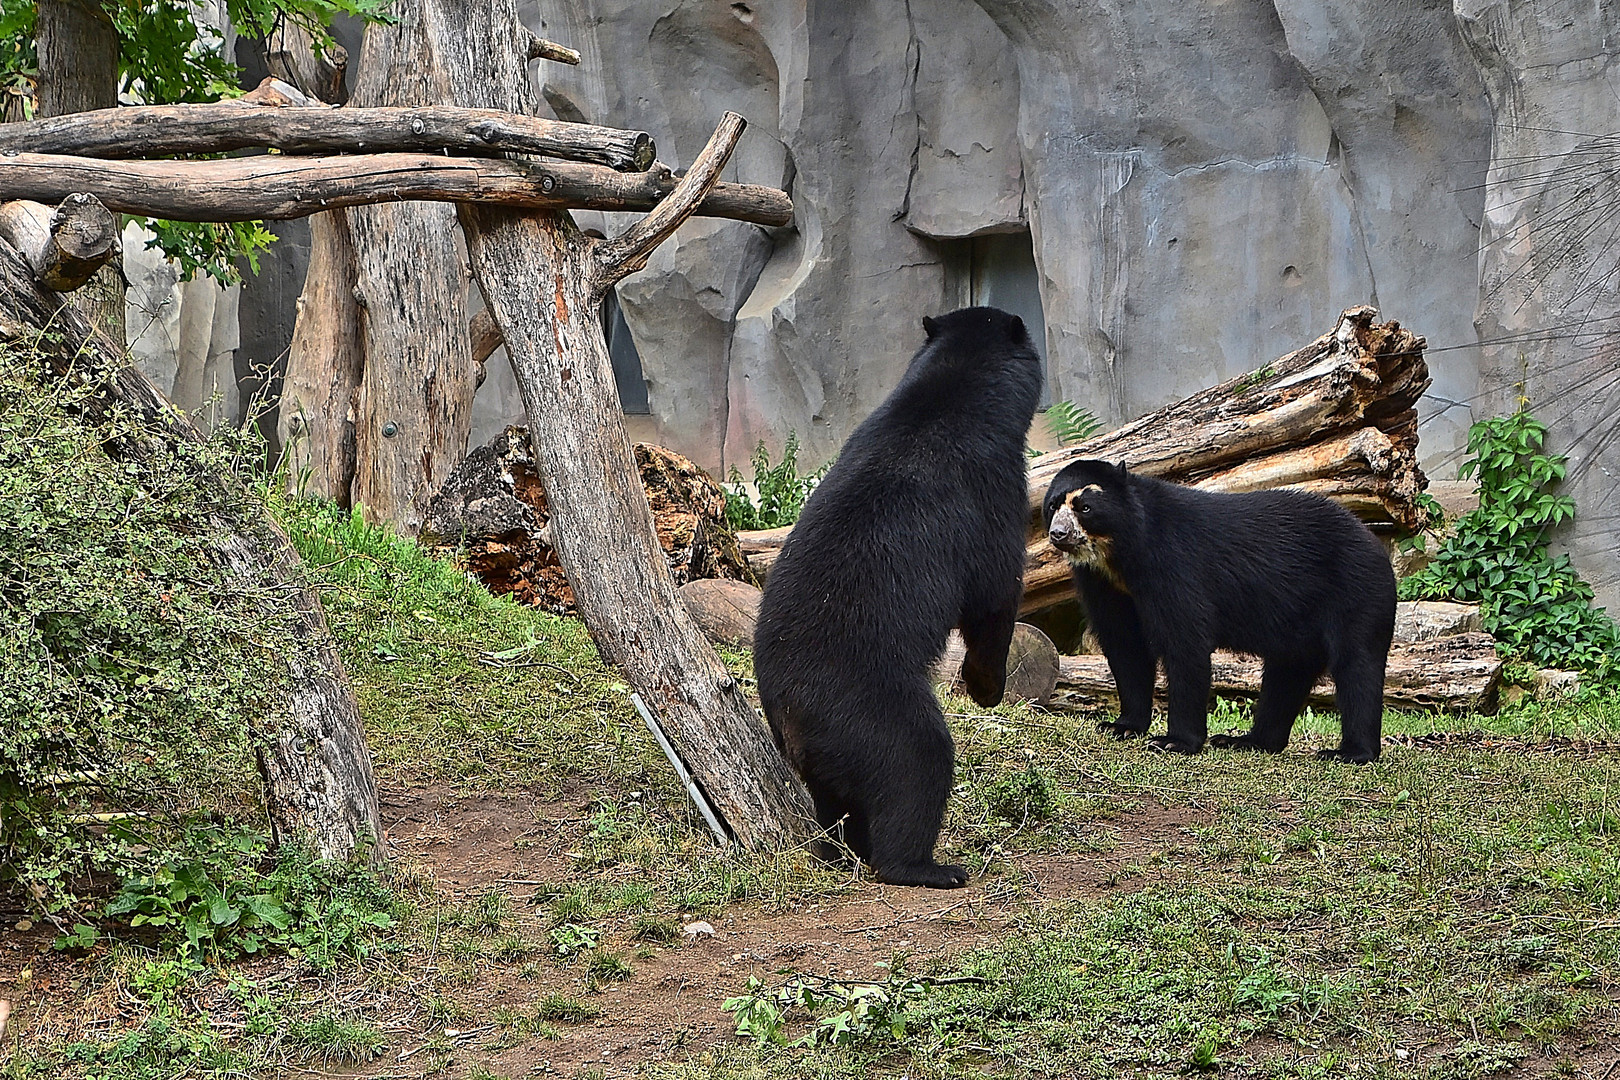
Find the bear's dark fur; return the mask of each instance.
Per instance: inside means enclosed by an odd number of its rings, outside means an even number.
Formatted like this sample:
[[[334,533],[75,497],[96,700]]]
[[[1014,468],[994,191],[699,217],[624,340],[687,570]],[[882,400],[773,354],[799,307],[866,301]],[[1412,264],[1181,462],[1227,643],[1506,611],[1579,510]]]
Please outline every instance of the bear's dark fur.
[[[1163,749],[1196,754],[1206,742],[1212,649],[1223,648],[1259,655],[1265,663],[1251,731],[1239,736],[1216,736],[1210,744],[1280,752],[1313,684],[1324,671],[1332,672],[1341,720],[1341,745],[1319,756],[1366,763],[1379,757],[1384,676],[1395,616],[1396,584],[1388,556],[1370,531],[1348,511],[1321,496],[1283,490],[1236,494],[1204,492],[1131,473],[1122,465],[1084,459],[1068,465],[1052,480],[1043,505],[1051,542],[1070,557],[1079,594],[1117,684],[1121,705],[1119,722],[1102,725],[1122,737],[1147,733],[1157,661],[1163,660],[1168,686],[1168,735],[1151,740]]]
[[[1042,382],[1041,363],[1019,318],[994,308],[968,308],[922,322],[928,338],[894,391],[850,436],[833,467],[812,494],[768,577],[755,634],[755,669],[764,710],[779,747],[805,780],[823,828],[843,821],[845,842],[884,882],[949,888],[966,884],[964,868],[934,862],[933,852],[954,773],[954,746],[929,677],[952,627],[960,627],[968,649],[962,679],[973,699],[989,707],[1001,700],[1009,645],[1020,601],[1028,511],[1024,446]]]

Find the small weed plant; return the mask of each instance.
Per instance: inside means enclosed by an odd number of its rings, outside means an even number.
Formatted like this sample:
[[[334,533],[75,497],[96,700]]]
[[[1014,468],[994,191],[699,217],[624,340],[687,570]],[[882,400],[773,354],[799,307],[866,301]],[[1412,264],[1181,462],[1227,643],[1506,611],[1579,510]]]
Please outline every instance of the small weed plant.
[[[795,432],[789,431],[780,462],[773,466],[763,440],[758,444],[751,458],[754,476],[753,483],[758,499],[757,504],[750,495],[742,475],[735,465],[731,468],[726,493],[726,519],[731,528],[741,530],[758,530],[778,528],[796,522],[808,497],[825,474],[831,463],[808,475],[799,475],[797,459],[800,446]]]
[[[257,833],[204,826],[191,829],[187,836],[188,851],[142,875],[129,878],[101,911],[105,918],[151,934],[157,944],[175,950],[181,963],[191,969],[272,951],[288,952],[316,968],[330,968],[339,956],[368,957],[380,947],[382,933],[395,927],[396,900],[371,874],[357,867],[323,861],[295,849],[284,849],[271,861],[267,839]],[[56,942],[59,948],[88,948],[98,941],[102,932],[93,924],[81,923]]]
[[[1479,507],[1463,517],[1428,567],[1400,583],[1404,599],[1452,599],[1479,603],[1482,623],[1509,651],[1536,665],[1577,668],[1606,682],[1614,680],[1620,660],[1620,631],[1606,613],[1592,606],[1593,592],[1564,555],[1551,556],[1546,547],[1550,530],[1574,517],[1574,500],[1554,490],[1566,473],[1566,458],[1544,452],[1546,427],[1524,410],[1472,425],[1468,446],[1472,457],[1462,466],[1461,475],[1479,477]]]
[[[821,976],[784,970],[777,972],[786,979],[774,987],[751,975],[742,994],[725,1000],[721,1008],[732,1015],[739,1035],[753,1038],[759,1044],[790,1045],[795,1047],[844,1046],[887,1040],[900,1042],[919,1017],[917,1010],[931,993],[937,981],[908,975],[898,963],[884,982],[840,981]],[[807,1017],[816,1023],[800,1038],[789,1043],[789,1030],[795,1019]]]
[[[1043,414],[1044,421],[1050,435],[1061,446],[1068,446],[1090,438],[1102,430],[1102,422],[1090,411],[1069,400],[1061,400],[1050,405]]]

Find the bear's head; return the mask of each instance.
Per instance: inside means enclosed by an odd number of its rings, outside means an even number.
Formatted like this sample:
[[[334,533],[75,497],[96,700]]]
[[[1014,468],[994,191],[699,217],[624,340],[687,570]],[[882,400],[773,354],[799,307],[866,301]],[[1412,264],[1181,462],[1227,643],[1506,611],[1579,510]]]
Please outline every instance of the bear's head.
[[[1052,481],[1044,500],[1044,518],[1051,544],[1066,555],[1071,564],[1092,569],[1120,588],[1124,587],[1114,560],[1114,541],[1128,525],[1132,513],[1129,487],[1130,475],[1124,463],[1114,464],[1094,459],[1082,459],[1069,464]]]

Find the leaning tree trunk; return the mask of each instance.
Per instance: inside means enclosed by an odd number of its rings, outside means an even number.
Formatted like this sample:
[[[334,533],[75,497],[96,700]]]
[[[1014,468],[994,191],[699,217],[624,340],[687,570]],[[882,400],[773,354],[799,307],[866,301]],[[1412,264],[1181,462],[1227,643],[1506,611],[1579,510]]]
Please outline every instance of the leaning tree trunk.
[[[304,843],[324,858],[348,859],[361,852],[374,863],[382,859],[382,832],[370,759],[353,694],[315,594],[303,580],[301,562],[285,534],[263,513],[231,514],[221,510],[199,525],[218,537],[222,574],[240,590],[284,605],[284,623],[296,644],[285,656],[288,682],[284,709],[279,716],[261,718],[255,739],[274,841]],[[94,367],[115,371],[99,407],[131,410],[147,428],[173,443],[200,442],[201,435],[123,355],[90,327],[81,314],[35,282],[29,267],[41,259],[0,243],[0,335],[34,338],[49,324],[54,335],[40,338],[41,347],[53,349],[59,375],[69,375],[87,354]],[[219,473],[199,475],[196,482],[215,485],[229,493],[218,504],[243,506],[251,501],[234,475]],[[109,453],[141,453],[138,443],[109,448]]]
[[[461,216],[475,275],[507,347],[529,418],[529,430],[551,512],[552,542],[574,591],[578,610],[604,659],[621,667],[734,837],[748,849],[763,850],[804,840],[814,828],[809,800],[743,693],[678,600],[633,457],[599,316],[602,298],[615,281],[638,268],[712,188],[744,125],[740,117],[730,114],[674,192],[618,239],[595,242],[583,236],[567,214],[464,205]],[[462,89],[460,104],[528,113],[525,36],[510,0],[467,6],[451,0],[421,0],[435,40],[434,60],[447,82]]]
[[[356,260],[354,300],[358,304],[364,359],[355,414],[356,465],[351,497],[372,521],[391,521],[402,534],[416,535],[431,496],[466,453],[476,381],[468,334],[466,261],[453,207],[417,201],[355,207],[348,212]],[[429,8],[419,0],[400,0],[389,8],[392,21],[367,26],[358,78],[349,103],[352,107],[464,104],[465,90],[488,75],[469,71],[465,82],[444,79],[433,65]]]
[[[49,117],[108,108],[118,105],[118,39],[111,21],[97,0],[38,0],[35,34],[38,60],[38,117]],[[124,289],[121,266],[111,261],[82,288],[72,295],[68,301],[111,341],[125,343]]]

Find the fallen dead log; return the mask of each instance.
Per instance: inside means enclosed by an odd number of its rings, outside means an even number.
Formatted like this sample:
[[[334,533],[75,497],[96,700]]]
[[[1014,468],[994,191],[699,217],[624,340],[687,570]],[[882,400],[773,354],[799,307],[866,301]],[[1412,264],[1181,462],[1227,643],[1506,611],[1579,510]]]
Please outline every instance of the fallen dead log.
[[[1374,456],[1393,475],[1418,468],[1408,462],[1416,447],[1416,402],[1430,382],[1423,354],[1425,342],[1393,322],[1374,326],[1377,310],[1365,305],[1344,311],[1333,331],[1293,353],[1084,442],[1039,456],[1030,465],[1031,510],[1037,511],[1049,481],[1069,462],[1084,457],[1123,461],[1144,474],[1191,484],[1286,448],[1306,447],[1357,428],[1374,427],[1388,437],[1389,445]],[[1405,527],[1416,523],[1416,515],[1399,508]],[[1225,490],[1244,490],[1228,478]],[[1296,475],[1305,461],[1293,465]]]
[[[1494,639],[1484,633],[1463,633],[1392,646],[1386,671],[1385,707],[1488,713],[1495,710],[1504,661],[1497,655]],[[1105,658],[1100,655],[1060,656],[1058,683],[1050,707],[1090,708],[1117,703],[1117,692]],[[1263,665],[1260,659],[1217,651],[1212,662],[1212,692],[1221,695],[1253,698],[1259,695]],[[1312,689],[1310,704],[1330,707],[1334,699],[1332,679],[1325,677]],[[1162,699],[1166,690],[1162,671],[1156,684],[1156,697]]]
[[[599,165],[619,171],[644,172],[655,163],[655,146],[647,132],[565,122],[493,110],[444,106],[337,108],[320,104],[286,105],[287,97],[258,96],[208,104],[118,107],[0,126],[0,154],[50,154],[106,159],[156,158],[171,155],[216,153],[247,148],[268,148],[291,154],[442,152],[487,156],[525,153]]]
[[[355,698],[315,593],[304,580],[302,563],[286,535],[266,513],[224,509],[253,503],[231,472],[198,470],[191,482],[219,491],[219,510],[195,524],[217,538],[220,573],[242,592],[272,599],[274,615],[293,638],[294,646],[280,659],[287,671],[281,705],[255,720],[254,739],[274,843],[303,843],[322,857],[341,861],[359,857],[377,865],[384,859],[383,834],[370,758]],[[155,441],[176,445],[201,442],[200,432],[133,365],[123,367],[124,351],[111,345],[57,295],[39,287],[22,254],[0,242],[0,337],[25,342],[49,354],[51,378],[79,378],[87,365],[115,372],[90,406],[94,415],[120,409],[140,419]],[[107,448],[112,456],[150,453],[149,440],[129,439]]]
[[[408,200],[477,203],[535,210],[588,209],[610,211],[652,210],[676,187],[678,180],[667,167],[657,164],[646,172],[619,172],[603,166],[568,162],[533,162],[411,154],[367,154],[307,157],[272,155],[197,161],[110,161],[66,155],[19,153],[0,157],[0,190],[15,198],[54,203],[77,191],[94,194],[112,211],[176,220],[213,222],[290,219],[340,207]],[[784,192],[769,187],[717,182],[694,210],[695,214],[779,227],[792,221],[792,202]]]

